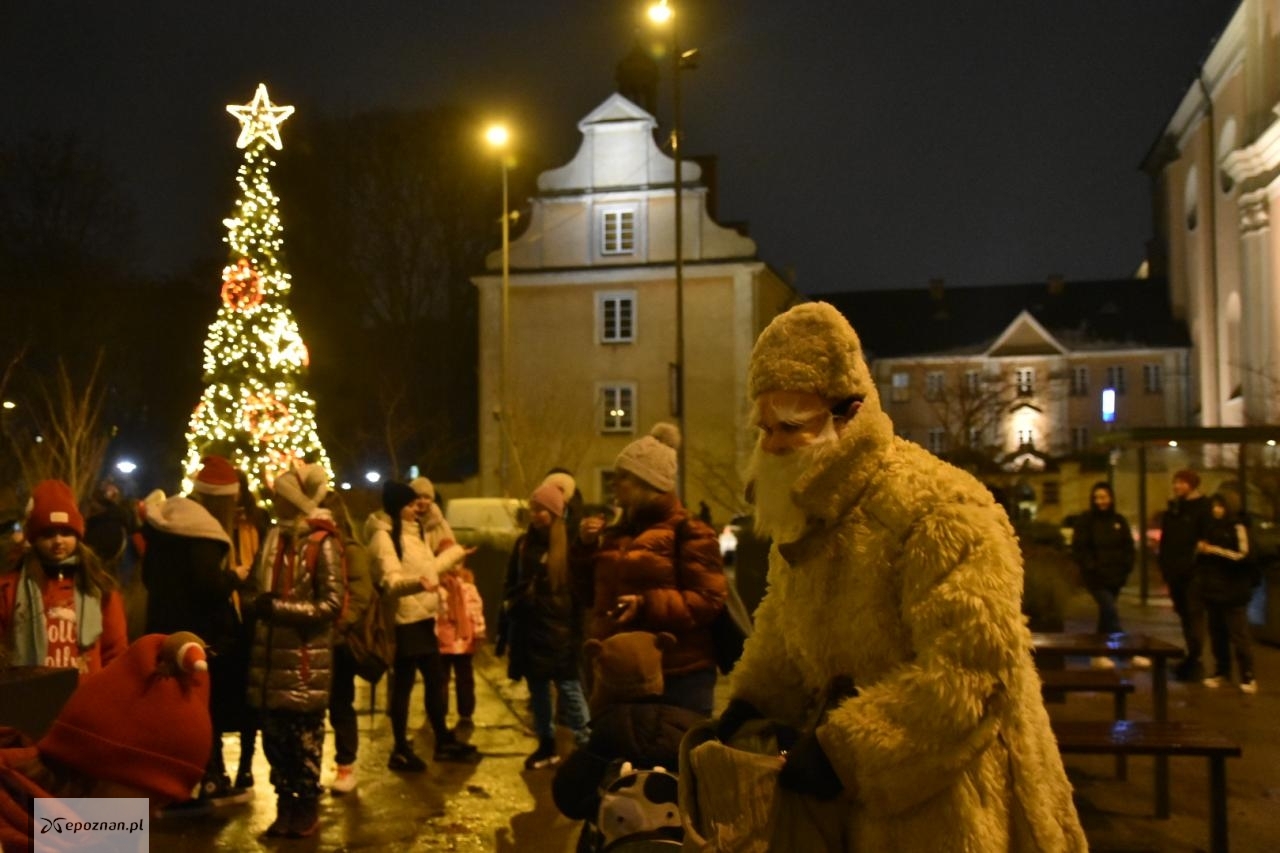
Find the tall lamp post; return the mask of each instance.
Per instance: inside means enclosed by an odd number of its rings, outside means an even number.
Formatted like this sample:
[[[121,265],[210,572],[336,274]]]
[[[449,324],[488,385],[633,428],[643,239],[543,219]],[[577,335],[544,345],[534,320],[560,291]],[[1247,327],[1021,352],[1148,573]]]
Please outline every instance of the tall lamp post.
[[[674,167],[674,256],[676,349],[674,367],[675,417],[682,436],[677,451],[677,490],[681,497],[685,498],[685,459],[686,437],[685,382],[683,240],[683,205],[681,96],[680,73],[693,59],[697,52],[695,48],[681,52],[678,40],[675,12],[667,0],[659,0],[648,7],[647,14],[652,22],[669,30],[672,64],[672,121],[671,144]]]
[[[500,367],[498,412],[500,450],[499,477],[503,496],[509,496],[508,382],[509,370],[509,227],[510,221],[508,183],[510,133],[505,125],[496,124],[489,127],[485,133],[486,142],[497,152],[501,164],[502,186],[501,243],[501,314]]]

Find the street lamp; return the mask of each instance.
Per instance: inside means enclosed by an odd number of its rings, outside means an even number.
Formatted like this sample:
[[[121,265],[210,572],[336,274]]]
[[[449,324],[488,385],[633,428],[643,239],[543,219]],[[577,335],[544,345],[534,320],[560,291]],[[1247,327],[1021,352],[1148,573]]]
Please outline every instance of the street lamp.
[[[678,41],[675,11],[667,0],[659,0],[648,7],[647,15],[654,24],[667,27],[670,38],[670,51],[672,59],[672,121],[671,144],[674,168],[674,246],[675,314],[676,347],[674,368],[675,402],[675,417],[682,437],[677,449],[677,490],[680,497],[685,497],[685,449],[687,445],[685,402],[685,371],[683,275],[683,204],[681,99],[680,70],[691,66],[698,50],[692,49],[681,52]]]
[[[509,228],[510,223],[508,181],[510,132],[505,125],[495,124],[486,129],[485,138],[490,147],[498,153],[501,166],[502,184],[501,241],[501,334],[499,396],[500,485],[504,496],[509,496],[509,472],[508,423],[508,398],[507,391],[509,371],[509,273],[510,269]]]

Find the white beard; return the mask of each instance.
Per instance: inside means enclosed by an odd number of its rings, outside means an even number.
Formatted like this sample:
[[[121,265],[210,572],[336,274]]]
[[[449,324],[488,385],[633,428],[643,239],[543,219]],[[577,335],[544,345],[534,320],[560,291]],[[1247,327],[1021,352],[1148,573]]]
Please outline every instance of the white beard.
[[[829,424],[827,429],[817,442],[781,455],[767,453],[757,444],[753,452],[750,465],[750,475],[755,484],[755,530],[779,543],[793,542],[802,536],[808,525],[804,511],[794,503],[793,492],[796,482],[829,450],[836,435]]]

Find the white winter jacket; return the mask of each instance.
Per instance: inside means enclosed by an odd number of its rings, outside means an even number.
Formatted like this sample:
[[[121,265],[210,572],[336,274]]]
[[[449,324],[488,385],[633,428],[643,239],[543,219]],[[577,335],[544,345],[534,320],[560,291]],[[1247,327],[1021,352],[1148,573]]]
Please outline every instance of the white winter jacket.
[[[426,591],[422,578],[428,578],[430,587],[438,587],[440,573],[461,564],[465,556],[465,550],[456,544],[447,547],[438,554],[433,554],[417,522],[403,522],[400,536],[401,552],[398,556],[391,540],[391,524],[385,513],[375,513],[366,521],[366,532],[375,583],[383,592],[397,599],[396,624],[409,624],[437,617],[440,599],[439,590]]]

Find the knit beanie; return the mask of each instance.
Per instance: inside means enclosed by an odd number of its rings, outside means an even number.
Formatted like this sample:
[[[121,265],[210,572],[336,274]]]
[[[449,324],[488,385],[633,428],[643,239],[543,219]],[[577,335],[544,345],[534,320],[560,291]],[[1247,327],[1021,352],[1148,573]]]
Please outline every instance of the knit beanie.
[[[300,464],[276,478],[273,485],[276,495],[308,515],[318,508],[328,493],[328,471],[320,464]]]
[[[236,469],[229,460],[221,456],[207,455],[201,461],[201,467],[193,483],[193,491],[208,495],[235,496],[239,494],[240,485]]]
[[[390,480],[384,484],[382,492],[382,508],[392,520],[399,518],[401,511],[419,497],[412,487],[402,482]]]
[[[565,497],[558,487],[548,483],[544,483],[532,492],[529,503],[538,505],[548,510],[554,517],[562,517],[565,509]]]
[[[549,484],[553,485],[560,490],[563,495],[566,502],[571,501],[576,492],[576,481],[568,472],[557,471],[547,475],[543,480],[543,484]]]
[[[857,335],[845,317],[828,303],[814,302],[796,306],[774,318],[757,339],[748,367],[748,393],[752,400],[769,391],[811,392],[833,402],[853,397],[868,398],[875,394],[875,386]]]
[[[592,710],[596,711],[617,703],[632,701],[662,695],[664,691],[663,664],[663,651],[675,647],[676,641],[674,635],[665,632],[656,634],[644,631],[632,631],[615,634],[603,640],[588,640],[583,649],[594,674],[590,703]]]
[[[409,485],[417,496],[429,498],[434,501],[436,495],[434,486],[430,480],[424,476],[419,476],[410,481]]]
[[[44,480],[33,488],[28,508],[28,515],[24,529],[27,540],[33,540],[52,531],[61,529],[73,531],[78,538],[83,538],[85,530],[85,523],[72,491],[66,483],[58,480]]]
[[[84,676],[48,732],[37,744],[39,752],[85,775],[130,786],[176,801],[187,800],[194,785],[201,779],[212,747],[212,725],[209,710],[210,689],[203,643],[195,634],[183,632],[171,635],[153,634],[139,638],[125,653],[98,672]]]
[[[1188,469],[1182,469],[1174,473],[1173,479],[1183,481],[1193,490],[1197,489],[1201,482],[1201,478],[1195,471]]]
[[[660,492],[675,491],[677,470],[677,449],[680,444],[681,436],[678,428],[673,424],[661,422],[653,427],[649,434],[626,446],[615,461],[615,470],[625,472],[633,475]]]

